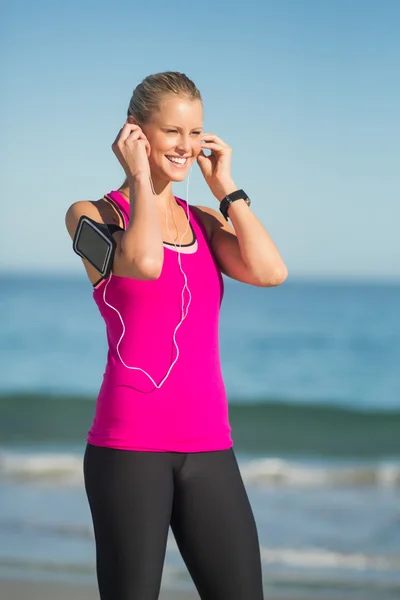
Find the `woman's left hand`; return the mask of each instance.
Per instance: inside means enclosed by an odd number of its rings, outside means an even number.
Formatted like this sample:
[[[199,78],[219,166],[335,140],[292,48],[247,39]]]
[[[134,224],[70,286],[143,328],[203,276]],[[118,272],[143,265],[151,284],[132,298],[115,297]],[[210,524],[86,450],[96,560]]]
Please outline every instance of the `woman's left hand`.
[[[207,183],[215,197],[220,201],[229,193],[236,189],[231,176],[231,158],[232,150],[223,140],[213,133],[202,134],[202,149],[197,158],[197,162]],[[203,151],[205,149],[210,150],[211,154],[207,157]]]

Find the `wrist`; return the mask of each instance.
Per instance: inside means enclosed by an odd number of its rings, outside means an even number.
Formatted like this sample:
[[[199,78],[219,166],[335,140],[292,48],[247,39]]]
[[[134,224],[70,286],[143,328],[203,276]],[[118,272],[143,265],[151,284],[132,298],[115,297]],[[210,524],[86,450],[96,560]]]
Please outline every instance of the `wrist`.
[[[140,172],[135,175],[131,175],[127,178],[128,180],[128,184],[130,189],[135,189],[139,187],[143,187],[148,185],[151,188],[149,172]]]
[[[216,191],[215,195],[218,201],[220,202],[229,194],[230,194],[238,189],[238,187],[233,180],[228,180],[223,182],[222,182],[218,185],[218,189]]]
[[[134,175],[130,173],[127,178],[129,185],[129,186],[134,185],[138,181],[144,181],[148,180],[149,176],[149,175],[148,171],[140,171]]]
[[[250,207],[251,202],[250,198],[246,194],[243,189],[238,189],[230,193],[225,196],[220,203],[220,212],[222,213],[226,220],[228,220],[228,212],[232,204],[233,203],[241,199]]]

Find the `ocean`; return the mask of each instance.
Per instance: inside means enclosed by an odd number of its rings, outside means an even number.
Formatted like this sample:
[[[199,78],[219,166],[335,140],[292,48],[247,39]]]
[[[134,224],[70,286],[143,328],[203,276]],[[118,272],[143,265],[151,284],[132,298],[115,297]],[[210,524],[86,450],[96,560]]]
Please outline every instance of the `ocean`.
[[[258,525],[266,596],[315,599],[324,596],[349,600],[393,600],[400,596],[400,283],[370,283],[294,281],[290,278],[278,288],[256,288],[226,279],[220,324],[220,345],[222,369],[228,394],[234,447]],[[0,284],[0,575],[39,579],[95,580],[95,550],[90,514],[83,486],[82,458],[106,359],[105,327],[91,296],[91,286],[84,276],[1,276]],[[192,582],[170,534],[162,584],[171,589],[192,589]]]

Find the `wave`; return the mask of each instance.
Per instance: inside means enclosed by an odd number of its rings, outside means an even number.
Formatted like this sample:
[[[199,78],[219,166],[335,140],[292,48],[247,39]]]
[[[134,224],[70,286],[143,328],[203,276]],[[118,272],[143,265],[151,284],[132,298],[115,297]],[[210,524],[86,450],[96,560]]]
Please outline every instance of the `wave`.
[[[329,466],[307,465],[277,458],[269,458],[250,461],[240,466],[242,475],[246,483],[260,485],[284,485],[298,487],[345,487],[349,486],[358,487],[376,486],[381,487],[400,487],[400,463],[386,462],[368,465],[340,466]]]
[[[400,457],[400,410],[364,410],[336,405],[300,404],[296,402],[278,401],[266,398],[249,404],[243,399],[230,399],[229,412],[235,448],[239,451],[266,455],[295,456],[366,457]],[[94,398],[71,395],[41,394],[4,394],[0,395],[0,445],[43,443],[61,445],[84,442],[94,414]]]
[[[24,519],[4,519],[0,521],[0,531],[4,533],[18,533],[16,534],[33,533],[45,536],[80,539],[93,539],[94,535],[92,525],[88,524],[57,523],[43,522],[39,522],[34,520]]]
[[[352,570],[367,571],[371,569],[378,571],[398,571],[400,568],[400,556],[392,555],[372,555],[361,553],[344,553],[336,552],[321,548],[268,548],[261,546],[261,553],[263,564],[280,564],[294,567],[311,568],[336,568]]]
[[[266,486],[317,487],[366,487],[370,486],[400,488],[400,462],[386,461],[377,462],[370,464],[339,465],[327,463],[322,465],[278,458],[255,459],[251,460],[239,458],[241,474],[246,484]],[[0,452],[0,480],[28,483],[46,483],[69,486],[83,485],[83,457],[80,453],[18,452],[5,450]]]
[[[304,569],[337,569],[350,571],[367,572],[373,571],[378,572],[400,572],[400,555],[387,555],[358,553],[336,552],[321,548],[301,548],[267,547],[262,545],[260,548],[263,567],[278,566],[292,567]],[[79,563],[65,562],[56,559],[52,561],[31,556],[33,558],[21,557],[0,557],[0,566],[34,568],[39,570],[54,571],[63,571],[89,573],[94,572],[94,566],[92,562],[88,563],[81,561]],[[174,538],[169,534],[167,552],[178,552]],[[166,567],[172,576],[173,572],[179,576],[176,568],[169,564],[167,555]]]
[[[8,480],[27,483],[31,483],[49,482],[57,484],[70,485],[81,485],[83,481],[83,475],[82,458],[79,454],[57,453],[18,453],[3,451],[0,454],[0,480]]]

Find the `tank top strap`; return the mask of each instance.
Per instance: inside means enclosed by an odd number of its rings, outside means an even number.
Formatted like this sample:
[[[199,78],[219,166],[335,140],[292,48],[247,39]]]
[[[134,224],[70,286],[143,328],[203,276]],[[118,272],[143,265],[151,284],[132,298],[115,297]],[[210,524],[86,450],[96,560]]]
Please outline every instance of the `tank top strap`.
[[[203,242],[209,246],[209,241],[208,234],[204,225],[201,219],[198,214],[193,208],[190,204],[188,206],[186,201],[182,199],[175,196],[178,203],[182,206],[186,214],[187,210],[187,205],[189,209],[190,221],[199,244],[200,243]]]
[[[188,206],[186,201],[176,196],[175,197],[176,201],[181,205],[183,209],[187,212],[187,207],[189,208],[190,220],[195,234],[199,242],[199,238],[209,245],[208,235],[205,227],[199,216],[190,204]],[[121,217],[124,223],[124,227],[127,228],[130,216],[130,204],[118,190],[114,190],[104,195],[113,205]]]
[[[104,197],[109,201],[110,201],[119,214],[124,224],[124,228],[126,229],[129,223],[130,207],[129,202],[125,199],[121,193],[116,190],[112,190],[111,192],[107,193]]]

